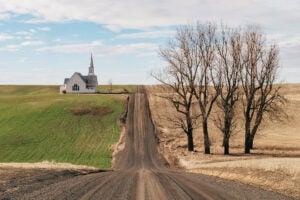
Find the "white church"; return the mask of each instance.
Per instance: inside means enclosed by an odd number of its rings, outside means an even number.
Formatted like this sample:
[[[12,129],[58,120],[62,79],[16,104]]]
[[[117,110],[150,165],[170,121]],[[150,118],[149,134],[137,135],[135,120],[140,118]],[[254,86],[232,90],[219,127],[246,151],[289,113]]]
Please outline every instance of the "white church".
[[[60,87],[60,93],[97,93],[97,88],[98,84],[97,77],[94,73],[94,69],[93,58],[91,54],[90,66],[89,67],[89,72],[87,76],[83,76],[81,73],[77,72],[76,72],[69,78],[65,78],[64,83],[65,84]]]

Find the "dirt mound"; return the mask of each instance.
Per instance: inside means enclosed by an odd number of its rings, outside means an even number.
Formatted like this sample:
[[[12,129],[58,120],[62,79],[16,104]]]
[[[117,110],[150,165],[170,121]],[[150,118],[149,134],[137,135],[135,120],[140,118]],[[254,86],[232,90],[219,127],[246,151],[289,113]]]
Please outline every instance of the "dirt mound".
[[[68,108],[68,109],[72,114],[81,116],[82,115],[88,115],[86,114],[93,115],[104,116],[112,113],[113,111],[113,109],[109,107],[75,107],[71,108]]]

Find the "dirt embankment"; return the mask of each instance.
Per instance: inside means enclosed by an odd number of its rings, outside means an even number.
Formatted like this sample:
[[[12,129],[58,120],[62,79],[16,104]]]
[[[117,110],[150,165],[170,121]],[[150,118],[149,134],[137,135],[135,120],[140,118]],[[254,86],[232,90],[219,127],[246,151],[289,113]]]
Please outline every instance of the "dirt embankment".
[[[116,155],[123,150],[124,150],[125,146],[125,142],[126,126],[126,121],[128,113],[128,108],[129,98],[131,97],[127,96],[129,97],[126,100],[125,107],[124,105],[125,109],[121,116],[119,121],[117,122],[121,128],[121,130],[120,137],[118,142],[112,146],[113,152],[112,156],[111,169],[114,169],[116,166]]]
[[[150,108],[157,135],[159,139],[159,143],[160,150],[168,161],[173,167],[181,168],[189,172],[200,173],[224,178],[258,186],[270,190],[274,190],[293,197],[300,198],[300,157],[300,136],[299,132],[300,128],[300,84],[282,85],[282,92],[288,101],[284,108],[288,116],[284,119],[272,121],[265,119],[255,139],[254,149],[250,155],[243,154],[244,138],[242,123],[243,116],[238,111],[241,126],[236,130],[236,134],[232,136],[230,143],[230,150],[231,154],[228,156],[223,156],[222,137],[220,132],[211,120],[209,124],[209,129],[212,155],[204,155],[203,150],[203,139],[201,126],[195,129],[194,136],[195,152],[187,152],[187,136],[179,129],[174,128],[174,124],[168,119],[173,116],[179,116],[175,109],[164,99],[160,97],[169,94],[171,91],[159,86],[147,86]],[[218,115],[217,111],[213,110],[212,115]],[[199,120],[198,124],[202,124]]]

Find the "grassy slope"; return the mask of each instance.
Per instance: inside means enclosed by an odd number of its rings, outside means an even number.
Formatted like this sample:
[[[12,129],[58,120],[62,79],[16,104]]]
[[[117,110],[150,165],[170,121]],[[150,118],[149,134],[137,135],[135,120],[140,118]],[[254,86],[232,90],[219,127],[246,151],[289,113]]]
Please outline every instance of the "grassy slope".
[[[119,137],[120,129],[116,122],[117,119],[124,110],[124,103],[127,95],[59,95],[57,86],[0,86],[0,162],[36,162],[46,160],[58,162],[67,162],[77,164],[83,164],[103,168],[109,168],[112,154],[111,145],[117,141]],[[108,107],[112,108],[113,112],[107,115],[93,115],[89,114],[81,115],[75,115],[68,109],[79,107],[90,108],[93,107]]]
[[[132,92],[136,92],[137,90],[137,85],[113,85],[112,90],[112,92],[116,92],[114,93],[127,91]],[[98,87],[98,91],[101,92],[110,92],[110,85],[99,85]]]

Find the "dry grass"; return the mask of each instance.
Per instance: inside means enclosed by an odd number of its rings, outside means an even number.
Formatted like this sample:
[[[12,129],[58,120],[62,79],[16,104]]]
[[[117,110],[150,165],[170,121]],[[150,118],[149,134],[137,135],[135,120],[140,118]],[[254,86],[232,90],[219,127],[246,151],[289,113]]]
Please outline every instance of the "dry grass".
[[[57,163],[53,161],[42,161],[44,162],[28,163],[0,163],[0,168],[13,168],[32,169],[59,169],[76,170],[96,170],[97,168],[85,165],[75,165],[68,163]]]
[[[242,120],[243,116],[241,111],[237,112],[239,126],[235,135],[233,135],[230,141],[230,156],[223,156],[222,135],[212,121],[209,122],[209,130],[211,145],[211,155],[204,155],[203,152],[204,147],[203,143],[202,130],[200,126],[194,131],[195,152],[187,152],[187,136],[179,129],[174,129],[174,125],[168,119],[168,117],[178,115],[175,110],[166,100],[158,97],[162,95],[166,95],[169,91],[158,86],[148,86],[147,89],[149,93],[149,102],[152,116],[160,142],[160,149],[164,154],[167,160],[173,165],[187,169],[187,171],[208,174],[256,185],[269,189],[272,189],[293,197],[300,198],[300,168],[295,166],[300,166],[300,84],[287,84],[281,86],[283,95],[287,98],[288,102],[284,109],[288,115],[279,120],[264,120],[261,127],[258,132],[254,142],[254,149],[250,155],[243,154],[244,149],[244,136]],[[212,114],[212,117],[219,112],[215,109]]]
[[[299,173],[295,174],[291,174],[286,172],[286,170],[277,169],[275,170],[267,170],[255,167],[256,168],[248,168],[247,165],[240,167],[232,167],[230,168],[226,167],[206,168],[204,167],[196,169],[186,171],[194,173],[200,173],[219,177],[244,183],[252,185],[261,187],[268,190],[272,190],[294,198],[299,199],[300,198],[299,191],[300,190]]]

